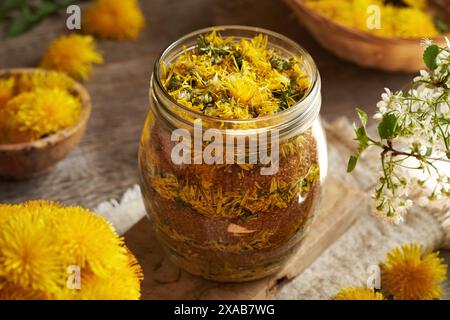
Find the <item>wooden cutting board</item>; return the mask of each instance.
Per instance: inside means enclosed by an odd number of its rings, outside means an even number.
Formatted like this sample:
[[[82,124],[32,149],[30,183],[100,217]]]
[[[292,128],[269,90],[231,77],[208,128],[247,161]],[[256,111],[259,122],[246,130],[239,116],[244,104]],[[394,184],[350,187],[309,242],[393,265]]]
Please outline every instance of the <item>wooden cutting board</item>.
[[[321,203],[317,217],[312,226],[301,247],[281,272],[263,279],[246,283],[233,284],[208,281],[190,274],[181,270],[169,261],[155,237],[149,221],[145,217],[125,234],[126,243],[130,249],[136,256],[144,270],[145,278],[142,284],[142,299],[269,299],[275,294],[278,287],[302,272],[352,224],[368,205],[367,195],[330,175],[324,185]]]

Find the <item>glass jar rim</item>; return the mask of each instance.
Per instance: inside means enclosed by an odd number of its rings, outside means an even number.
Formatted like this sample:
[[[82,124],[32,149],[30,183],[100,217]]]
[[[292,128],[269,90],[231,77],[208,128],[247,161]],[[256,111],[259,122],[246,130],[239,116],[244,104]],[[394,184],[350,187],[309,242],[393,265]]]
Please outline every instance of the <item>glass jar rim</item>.
[[[293,40],[283,35],[273,31],[258,27],[245,26],[239,25],[224,25],[222,26],[216,26],[200,29],[184,35],[164,49],[158,57],[154,65],[154,75],[151,81],[155,81],[159,88],[164,94],[167,99],[178,108],[180,108],[183,112],[199,119],[204,119],[210,121],[219,121],[222,123],[233,123],[237,124],[256,123],[264,123],[284,116],[288,116],[297,112],[307,112],[315,106],[305,104],[310,96],[320,84],[320,76],[316,65],[312,57],[303,47]],[[248,119],[229,119],[206,115],[184,106],[176,101],[167,91],[163,85],[160,78],[161,72],[161,61],[178,46],[182,42],[195,37],[196,39],[199,35],[217,31],[223,31],[229,30],[253,32],[263,34],[277,39],[293,47],[296,51],[300,52],[301,56],[310,67],[313,72],[310,76],[311,84],[302,99],[287,109],[276,113],[272,115],[265,116]]]

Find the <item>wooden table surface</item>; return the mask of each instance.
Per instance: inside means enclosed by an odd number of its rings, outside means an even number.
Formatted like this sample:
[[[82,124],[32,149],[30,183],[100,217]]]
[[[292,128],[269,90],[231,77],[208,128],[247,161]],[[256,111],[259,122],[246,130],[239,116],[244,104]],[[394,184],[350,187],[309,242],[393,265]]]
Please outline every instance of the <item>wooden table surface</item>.
[[[138,41],[119,42],[99,40],[98,44],[105,57],[105,64],[96,67],[90,79],[85,83],[92,97],[93,111],[87,132],[79,147],[53,170],[41,177],[22,182],[0,181],[0,203],[15,203],[31,199],[51,199],[92,208],[102,201],[112,198],[119,198],[127,188],[137,183],[137,151],[140,133],[147,111],[148,82],[155,59],[164,48],[184,34],[206,26],[235,24],[257,26],[273,30],[294,39],[309,51],[317,63],[323,82],[323,97],[322,116],[329,120],[344,115],[354,118],[354,107],[359,106],[372,113],[383,88],[400,89],[412,76],[405,74],[392,74],[360,68],[336,58],[321,48],[305,31],[285,3],[280,0],[144,0],[141,4],[147,20],[147,26]],[[47,20],[37,28],[27,34],[11,39],[0,38],[0,68],[36,66],[52,39],[69,31],[65,29],[65,13]]]

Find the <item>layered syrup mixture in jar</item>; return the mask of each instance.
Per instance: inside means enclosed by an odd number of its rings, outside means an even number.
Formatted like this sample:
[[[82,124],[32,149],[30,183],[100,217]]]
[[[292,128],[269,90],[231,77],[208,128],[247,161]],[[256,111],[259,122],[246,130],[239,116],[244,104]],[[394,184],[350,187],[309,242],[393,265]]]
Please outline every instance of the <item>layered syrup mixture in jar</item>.
[[[301,128],[293,121],[303,110],[289,112],[310,93],[313,81],[306,71],[302,55],[287,55],[270,44],[266,33],[255,33],[253,37],[225,36],[214,30],[207,33],[199,33],[191,46],[181,46],[169,61],[161,61],[152,80],[150,111],[143,131],[139,155],[142,191],[147,209],[157,236],[172,261],[185,270],[208,279],[223,281],[245,281],[261,278],[279,270],[301,242],[314,214],[319,192],[320,177],[318,142],[312,128],[314,119]],[[185,162],[174,161],[174,149],[179,142],[173,138],[173,131],[182,126],[195,135],[194,123],[196,119],[203,120],[204,129],[214,128],[228,136],[233,136],[236,131],[226,132],[224,128],[238,128],[240,136],[248,130],[247,140],[252,134],[261,139],[256,133],[279,129],[279,140],[277,148],[268,143],[271,155],[277,153],[275,170],[269,174],[262,174],[262,168],[268,168],[267,163],[226,162],[228,150],[226,144],[236,139],[223,139],[223,149],[215,149],[212,155],[219,157],[218,150],[225,152],[223,160],[210,163],[196,159],[195,153]],[[251,152],[247,147],[241,160],[250,158]],[[203,138],[201,147],[206,148],[208,144]],[[192,146],[196,142],[190,141],[187,145]]]

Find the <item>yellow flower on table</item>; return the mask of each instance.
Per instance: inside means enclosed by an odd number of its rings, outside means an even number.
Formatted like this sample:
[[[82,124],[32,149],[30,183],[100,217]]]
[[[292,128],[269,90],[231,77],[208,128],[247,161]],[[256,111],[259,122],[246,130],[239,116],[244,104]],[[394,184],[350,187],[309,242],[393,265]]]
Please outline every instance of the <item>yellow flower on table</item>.
[[[138,299],[140,295],[140,282],[142,278],[142,271],[136,260],[126,247],[122,238],[118,236],[111,225],[102,217],[80,207],[68,207],[55,203],[44,201],[32,201],[19,205],[0,205],[0,222],[2,226],[0,230],[0,299]],[[68,269],[72,266],[78,266],[81,286],[77,289],[67,285],[70,281]]]
[[[394,299],[409,300],[425,300],[436,299],[441,296],[441,288],[439,283],[446,279],[447,267],[443,262],[443,259],[439,258],[438,253],[429,251],[424,252],[424,246],[416,244],[410,244],[395,249],[391,252],[387,254],[387,260],[381,264],[381,283],[383,290],[393,295]]]
[[[332,298],[335,300],[384,300],[384,299],[383,295],[379,292],[377,292],[373,289],[369,288],[358,287],[356,288],[343,288]]]
[[[103,63],[103,57],[97,50],[93,37],[82,35],[69,35],[67,36],[62,36],[56,39],[51,43],[44,56],[40,65],[41,68],[62,71],[74,78],[88,79],[87,78],[91,72],[93,64],[99,64]]]
[[[86,33],[95,35],[101,38],[118,40],[129,39],[136,39],[145,25],[145,19],[136,0],[98,0],[91,6],[90,6],[84,16],[83,25],[83,29]]]

